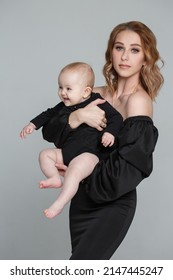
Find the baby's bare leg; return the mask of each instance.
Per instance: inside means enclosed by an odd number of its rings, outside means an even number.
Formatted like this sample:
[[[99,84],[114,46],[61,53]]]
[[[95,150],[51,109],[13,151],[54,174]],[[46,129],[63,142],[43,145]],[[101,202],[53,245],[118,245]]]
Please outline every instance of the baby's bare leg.
[[[66,172],[64,177],[64,181],[61,192],[57,199],[49,208],[44,211],[46,217],[51,218],[52,218],[59,214],[67,203],[70,201],[75,194],[77,192],[80,181],[81,181],[85,178],[91,174],[95,166],[98,162],[99,161],[97,156],[90,153],[83,153],[72,160],[69,165]]]
[[[56,149],[46,149],[40,152],[39,159],[40,167],[45,176],[49,179],[40,181],[39,186],[41,188],[57,188],[61,186],[61,179],[58,171],[56,167],[55,168],[55,163],[59,162],[63,163],[63,159],[62,154],[60,149]]]

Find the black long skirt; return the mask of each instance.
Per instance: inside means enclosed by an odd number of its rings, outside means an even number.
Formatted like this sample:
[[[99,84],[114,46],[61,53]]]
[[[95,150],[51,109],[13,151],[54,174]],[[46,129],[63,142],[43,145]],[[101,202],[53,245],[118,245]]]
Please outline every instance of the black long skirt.
[[[116,200],[112,202],[108,202],[103,204],[96,204],[88,195],[84,184],[81,184],[78,191],[74,197],[71,202],[70,211],[70,229],[72,249],[72,254],[69,260],[106,260],[110,259],[123,240],[130,226],[134,216],[136,207],[136,190],[130,192]]]

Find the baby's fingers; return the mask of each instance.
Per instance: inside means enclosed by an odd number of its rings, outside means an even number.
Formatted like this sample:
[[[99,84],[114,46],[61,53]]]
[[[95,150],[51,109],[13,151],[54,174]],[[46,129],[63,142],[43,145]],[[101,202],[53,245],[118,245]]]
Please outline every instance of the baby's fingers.
[[[108,137],[105,136],[107,135],[103,135],[102,140],[102,145],[106,147],[109,145],[109,141],[110,142]]]
[[[23,139],[26,138],[26,134],[24,130],[23,129],[20,133],[20,137]]]

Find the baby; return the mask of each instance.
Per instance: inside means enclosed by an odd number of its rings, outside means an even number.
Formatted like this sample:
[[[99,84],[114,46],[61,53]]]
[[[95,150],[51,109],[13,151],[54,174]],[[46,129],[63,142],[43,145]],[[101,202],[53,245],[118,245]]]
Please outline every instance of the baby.
[[[122,116],[106,101],[102,104],[98,105],[101,109],[105,111],[105,115],[107,120],[107,124],[104,130],[100,131],[85,124],[80,125],[77,129],[72,129],[69,124],[64,130],[64,120],[67,120],[71,112],[77,109],[82,108],[98,98],[103,98],[97,93],[92,93],[95,77],[92,68],[87,63],[79,62],[74,62],[64,67],[60,72],[58,79],[59,88],[58,93],[61,102],[53,108],[47,110],[30,121],[30,123],[23,128],[20,134],[20,138],[24,138],[29,134],[43,126],[43,138],[46,140],[55,144],[56,148],[46,149],[40,152],[39,159],[40,167],[47,179],[40,181],[39,187],[42,189],[45,188],[61,188],[60,194],[56,200],[48,209],[44,210],[44,213],[47,218],[52,218],[59,214],[67,203],[69,202],[76,193],[80,182],[91,174],[95,166],[98,162],[101,154],[104,154],[106,150],[108,151],[114,144],[116,135],[117,136],[122,124]],[[56,163],[62,163],[68,166],[62,183],[60,175],[56,167]]]

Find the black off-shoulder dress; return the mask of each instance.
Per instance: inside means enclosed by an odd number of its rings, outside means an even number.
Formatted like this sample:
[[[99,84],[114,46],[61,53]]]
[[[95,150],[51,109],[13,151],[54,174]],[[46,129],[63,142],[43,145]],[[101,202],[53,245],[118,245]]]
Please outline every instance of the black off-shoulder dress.
[[[90,176],[81,184],[77,193],[72,200],[70,208],[70,227],[72,247],[72,251],[71,260],[103,260],[110,259],[124,238],[134,217],[136,205],[136,188],[142,180],[151,174],[153,167],[153,154],[158,136],[158,131],[149,117],[145,116],[136,116],[126,119],[124,122],[118,138],[118,146],[114,151],[110,153],[107,159],[99,162]]]

